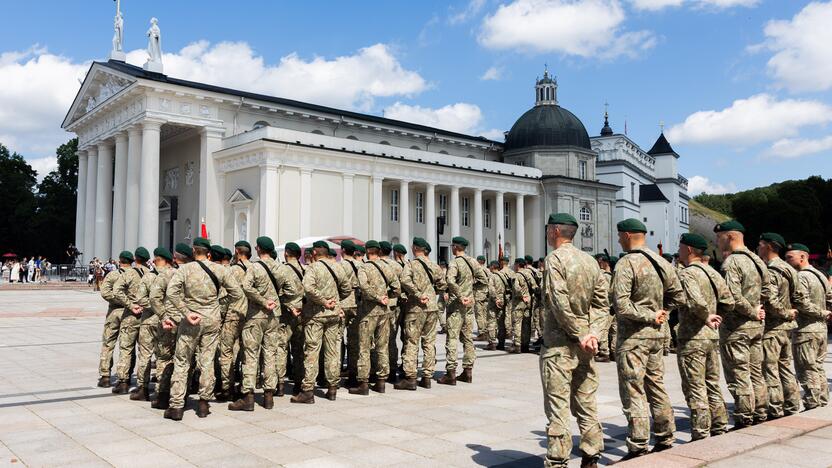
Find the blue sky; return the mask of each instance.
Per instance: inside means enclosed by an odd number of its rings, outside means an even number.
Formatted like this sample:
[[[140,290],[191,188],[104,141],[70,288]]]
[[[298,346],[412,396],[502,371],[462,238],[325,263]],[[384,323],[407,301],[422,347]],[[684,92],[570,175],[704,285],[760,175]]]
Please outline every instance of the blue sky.
[[[626,119],[629,136],[646,150],[655,141],[662,120],[670,142],[681,155],[680,168],[695,190],[719,191],[749,188],[791,178],[832,174],[832,92],[832,2],[762,0],[478,0],[454,2],[256,2],[122,0],[128,61],[141,64],[149,17],[159,18],[167,74],[401,118],[496,138],[533,104],[533,83],[545,65],[559,78],[559,102],[582,119],[591,136],[601,131],[605,101],[609,103],[611,125],[621,133]],[[58,128],[90,60],[105,59],[110,47],[114,1],[5,2],[5,26],[0,32],[0,89],[0,138],[0,142],[25,155],[41,173],[50,168],[52,149],[67,138]]]

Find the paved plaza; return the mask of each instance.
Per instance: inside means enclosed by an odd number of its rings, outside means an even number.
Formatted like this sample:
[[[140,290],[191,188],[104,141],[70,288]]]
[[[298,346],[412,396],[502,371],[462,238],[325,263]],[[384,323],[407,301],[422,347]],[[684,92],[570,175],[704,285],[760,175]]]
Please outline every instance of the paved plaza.
[[[106,304],[96,292],[61,290],[23,291],[0,289],[0,466],[93,466],[286,466],[290,467],[385,466],[493,466],[540,467],[545,449],[545,427],[537,355],[478,350],[473,384],[459,383],[455,388],[435,384],[431,390],[395,391],[389,385],[386,393],[355,397],[342,390],[334,403],[319,397],[314,405],[290,405],[288,397],[277,399],[271,412],[258,405],[254,412],[230,413],[225,404],[213,403],[210,417],[200,420],[189,407],[182,422],[166,420],[146,402],[134,402],[95,386],[100,334]],[[721,454],[723,459],[752,446],[751,441],[768,443],[742,465],[832,466],[832,412],[824,409],[790,418],[705,441],[675,449],[681,454],[643,458],[639,466],[693,466],[707,459],[696,453]],[[607,441],[602,465],[618,459],[626,452],[623,439],[627,427],[621,411],[614,363],[598,364],[602,380],[597,402]],[[666,384],[675,408],[677,420],[677,442],[687,442],[690,437],[675,356],[666,357]],[[437,370],[444,369],[443,339],[440,335]]]

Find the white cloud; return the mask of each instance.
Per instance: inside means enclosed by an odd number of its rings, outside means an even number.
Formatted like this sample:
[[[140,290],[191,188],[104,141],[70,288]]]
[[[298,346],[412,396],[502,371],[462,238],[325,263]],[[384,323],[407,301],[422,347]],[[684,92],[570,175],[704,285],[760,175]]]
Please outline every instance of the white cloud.
[[[656,11],[671,7],[679,7],[685,4],[692,4],[692,6],[699,8],[710,8],[715,10],[719,10],[734,7],[752,7],[757,5],[760,0],[629,0],[635,9],[639,10]]]
[[[769,21],[764,30],[767,39],[763,46],[775,52],[767,64],[770,73],[783,85],[793,91],[822,91],[832,88],[832,55],[830,47],[832,41],[832,2],[826,3],[812,2],[790,20]],[[753,46],[752,50],[760,48]]]
[[[485,0],[470,0],[464,10],[453,13],[448,17],[448,22],[453,25],[463,23],[480,13],[480,12],[485,5]]]
[[[672,7],[678,7],[683,4],[684,0],[629,0],[635,9],[640,10],[657,11],[665,8]]]
[[[822,152],[832,150],[832,135],[817,139],[782,139],[775,142],[768,151],[769,156],[784,158],[797,158],[803,156]]]
[[[496,81],[501,79],[503,74],[503,69],[500,67],[492,66],[486,70],[480,78],[482,80],[492,80]]]
[[[483,116],[479,107],[473,104],[465,103],[459,103],[447,105],[440,108],[434,108],[411,105],[396,102],[384,110],[384,117],[435,127],[456,132],[470,134],[475,132],[482,122]]]
[[[39,184],[51,171],[58,169],[57,158],[54,156],[41,157],[43,158],[30,159],[27,161],[34,170],[37,171],[37,180]]]
[[[710,194],[723,194],[736,192],[736,187],[734,183],[722,184],[713,182],[707,177],[697,175],[692,177],[688,181],[688,193],[693,196],[703,193]]]
[[[515,0],[508,4],[500,5],[497,11],[483,19],[478,39],[481,45],[491,49],[514,49],[522,52],[539,53],[558,53],[583,57],[595,57],[610,59],[621,56],[636,57],[645,49],[652,48],[656,42],[655,36],[649,31],[626,32],[622,30],[625,14],[619,0]]]
[[[735,100],[730,107],[719,111],[711,110],[696,112],[687,117],[683,123],[675,125],[667,132],[667,138],[675,143],[711,144],[716,143],[742,147],[796,135],[801,127],[823,124],[832,121],[832,108],[818,101],[804,100],[778,100],[773,96],[763,93],[744,99]]]

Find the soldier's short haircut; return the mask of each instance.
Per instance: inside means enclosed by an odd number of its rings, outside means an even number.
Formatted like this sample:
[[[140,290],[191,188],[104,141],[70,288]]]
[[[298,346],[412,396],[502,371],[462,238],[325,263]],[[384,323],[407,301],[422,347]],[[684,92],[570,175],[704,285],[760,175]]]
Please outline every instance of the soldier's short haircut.
[[[780,245],[775,242],[768,241],[764,241],[772,250],[773,251],[779,254],[783,251],[783,250]]]
[[[183,262],[187,262],[191,260],[191,258],[185,255],[178,252],[174,252],[174,259],[177,260],[177,259]]]
[[[703,249],[699,249],[692,247],[689,246],[694,254],[698,257],[701,257],[706,256],[705,252],[707,251]]]
[[[242,246],[238,246],[240,247],[235,247],[235,252],[236,250],[237,255],[242,255],[246,257],[246,258],[250,258],[251,256],[251,249],[248,247]]]
[[[210,251],[210,249],[205,247],[199,246],[194,246],[192,247],[194,255],[194,256],[199,255],[208,255]]]
[[[554,225],[559,228],[560,233],[561,237],[571,240],[574,238],[577,231],[577,226],[560,224]]]
[[[380,248],[372,247],[366,249],[367,253],[368,254],[379,255],[381,251],[381,249]]]

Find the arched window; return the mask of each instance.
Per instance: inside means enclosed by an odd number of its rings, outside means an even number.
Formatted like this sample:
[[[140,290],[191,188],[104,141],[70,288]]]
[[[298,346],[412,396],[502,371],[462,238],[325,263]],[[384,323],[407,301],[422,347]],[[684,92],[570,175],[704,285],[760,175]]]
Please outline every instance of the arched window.
[[[345,138],[351,140],[356,140],[357,142],[358,138],[353,135],[350,135]]]
[[[257,130],[257,129],[270,126],[270,125],[268,122],[264,121],[259,121],[255,123],[252,129],[253,130]]]
[[[409,148],[411,149],[418,150],[422,149],[419,146],[413,145]]]
[[[380,142],[379,143],[379,144],[384,145],[391,145],[388,141],[384,140]]]
[[[324,133],[320,130],[314,130],[310,133],[320,135],[324,135]]]
[[[579,217],[580,221],[584,221],[586,222],[591,221],[591,210],[587,207],[585,206],[580,209],[579,213]]]

